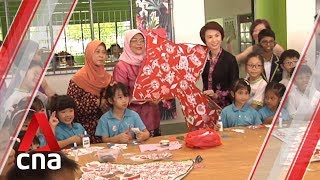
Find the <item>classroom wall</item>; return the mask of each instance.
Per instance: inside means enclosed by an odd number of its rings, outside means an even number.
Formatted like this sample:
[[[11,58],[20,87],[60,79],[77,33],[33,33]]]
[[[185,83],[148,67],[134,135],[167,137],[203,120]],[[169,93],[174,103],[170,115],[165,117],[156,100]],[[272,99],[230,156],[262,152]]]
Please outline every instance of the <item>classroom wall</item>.
[[[205,10],[205,17],[206,21],[212,19],[229,17],[238,15],[249,14],[251,13],[251,0],[204,0]]]
[[[286,11],[287,23],[287,29],[286,27],[287,35],[287,47],[290,48],[295,49],[299,52],[303,52],[302,51],[307,41],[310,37],[313,29],[314,27],[314,17],[316,13],[316,1],[314,0],[303,1],[299,0],[289,0],[286,2],[286,6],[287,12]]]

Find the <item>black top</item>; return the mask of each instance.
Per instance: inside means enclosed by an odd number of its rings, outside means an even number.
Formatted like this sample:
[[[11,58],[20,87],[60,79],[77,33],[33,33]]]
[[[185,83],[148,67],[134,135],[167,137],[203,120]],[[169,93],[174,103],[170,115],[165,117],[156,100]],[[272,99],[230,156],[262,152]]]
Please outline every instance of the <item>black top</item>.
[[[213,72],[212,87],[216,94],[217,89],[221,90],[222,91],[230,91],[233,81],[234,81],[239,78],[239,70],[237,62],[234,56],[228,52],[223,49],[222,50],[221,54],[214,68]],[[210,60],[208,59],[205,66],[204,70],[202,74],[203,88],[204,90],[208,90],[208,78],[210,66]],[[217,102],[222,108],[226,106],[227,105],[232,103],[232,99],[229,96],[229,92],[226,99],[226,104],[218,102]],[[223,93],[224,95],[227,93]]]
[[[270,74],[270,78],[268,82],[266,79],[267,79],[266,76],[265,71],[263,71],[263,76],[264,78],[267,82],[268,83],[272,81],[273,82],[280,82],[282,80],[282,76],[283,70],[280,65],[279,62],[279,58],[274,54],[273,53],[271,68]]]

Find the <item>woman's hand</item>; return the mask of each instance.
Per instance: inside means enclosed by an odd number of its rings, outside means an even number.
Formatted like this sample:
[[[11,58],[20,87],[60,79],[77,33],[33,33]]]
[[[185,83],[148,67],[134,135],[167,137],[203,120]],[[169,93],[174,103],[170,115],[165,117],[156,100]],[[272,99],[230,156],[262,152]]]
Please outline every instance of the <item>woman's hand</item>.
[[[103,113],[107,112],[109,108],[107,101],[105,98],[102,98],[100,103],[100,107],[99,107]]]
[[[202,92],[204,93],[204,94],[213,98],[216,99],[218,98],[218,95],[216,93],[215,94],[213,90],[207,90]]]

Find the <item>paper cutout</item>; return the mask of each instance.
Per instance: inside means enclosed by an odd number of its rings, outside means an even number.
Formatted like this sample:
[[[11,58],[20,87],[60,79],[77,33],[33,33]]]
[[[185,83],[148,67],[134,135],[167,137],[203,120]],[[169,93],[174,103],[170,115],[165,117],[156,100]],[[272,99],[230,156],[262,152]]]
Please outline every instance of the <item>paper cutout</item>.
[[[156,100],[164,100],[176,98],[180,101],[181,106],[189,131],[204,128],[213,128],[221,111],[221,108],[213,102],[197,88],[195,83],[198,81],[203,71],[206,61],[208,50],[205,46],[200,45],[180,44],[176,44],[153,33],[151,31],[146,35],[147,39],[147,45],[146,58],[141,68],[136,81],[133,93],[133,97],[135,101]]]

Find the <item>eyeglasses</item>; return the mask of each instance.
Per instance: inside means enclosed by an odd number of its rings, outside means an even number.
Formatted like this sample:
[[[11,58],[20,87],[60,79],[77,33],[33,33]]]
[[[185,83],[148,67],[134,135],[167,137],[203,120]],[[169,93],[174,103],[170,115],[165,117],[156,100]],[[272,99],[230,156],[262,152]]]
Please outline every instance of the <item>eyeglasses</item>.
[[[266,41],[268,40],[263,40],[262,39],[261,44],[267,45],[268,44],[274,45],[275,43],[275,41],[274,40]]]
[[[145,41],[145,39],[137,39],[133,38],[133,40],[132,38],[130,42],[133,43],[144,43]]]
[[[297,61],[298,60],[294,61],[289,61],[282,63],[285,65],[296,65]]]
[[[253,69],[254,68],[259,69],[263,67],[263,65],[261,64],[254,64],[256,65],[252,64],[247,64],[247,66]]]

